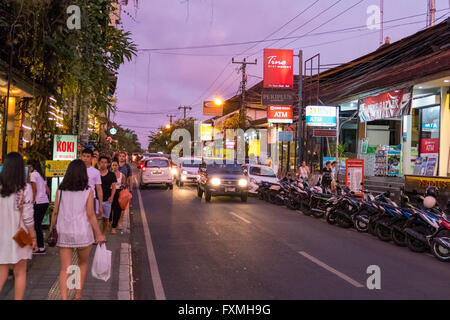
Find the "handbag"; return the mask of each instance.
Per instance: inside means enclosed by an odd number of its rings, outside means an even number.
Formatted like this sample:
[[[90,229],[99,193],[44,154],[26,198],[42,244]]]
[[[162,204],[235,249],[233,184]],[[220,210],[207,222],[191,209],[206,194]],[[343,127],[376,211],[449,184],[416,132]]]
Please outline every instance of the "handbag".
[[[132,197],[132,194],[127,190],[129,189],[122,189],[124,190],[120,191],[118,200],[119,206],[120,206],[122,210],[126,210]]]
[[[49,247],[55,247],[57,243],[58,238],[58,234],[55,226],[50,232],[50,233],[47,239],[47,243]],[[60,195],[59,199],[58,210],[57,215],[59,212],[62,195],[62,191],[60,191]]]
[[[20,222],[22,221],[23,217],[24,193],[23,195],[22,193],[22,198],[20,208],[20,217],[18,227],[19,230],[17,232],[13,237],[13,238],[18,244],[21,248],[22,248],[28,245],[32,245],[33,242],[31,237],[26,230],[21,227],[20,226]]]

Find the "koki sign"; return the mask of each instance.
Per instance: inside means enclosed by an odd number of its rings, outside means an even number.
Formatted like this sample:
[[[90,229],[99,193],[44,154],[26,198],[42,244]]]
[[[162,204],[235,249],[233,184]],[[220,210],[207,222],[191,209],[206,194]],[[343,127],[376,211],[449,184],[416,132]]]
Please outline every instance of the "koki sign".
[[[54,138],[53,156],[53,160],[73,160],[77,158],[77,135],[55,135]]]
[[[293,121],[293,107],[291,106],[268,106],[268,114],[267,118],[269,123],[292,123]]]
[[[293,50],[277,49],[264,49],[264,79],[263,83],[265,88],[276,88],[293,89]]]

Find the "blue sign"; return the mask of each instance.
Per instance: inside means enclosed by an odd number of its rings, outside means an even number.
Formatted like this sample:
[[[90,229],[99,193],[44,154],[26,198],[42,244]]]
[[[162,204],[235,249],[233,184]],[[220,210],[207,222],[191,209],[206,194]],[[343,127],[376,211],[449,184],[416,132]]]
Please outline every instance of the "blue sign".
[[[436,123],[423,123],[422,125],[422,129],[438,129],[438,124]]]
[[[306,116],[306,123],[310,125],[321,126],[336,126],[336,117],[324,116]]]
[[[293,132],[291,131],[282,131],[278,132],[278,137],[280,142],[286,141],[288,141],[286,142],[293,141]]]
[[[337,111],[338,109],[334,106],[306,106],[306,123],[308,126],[329,127],[335,127],[337,123]]]

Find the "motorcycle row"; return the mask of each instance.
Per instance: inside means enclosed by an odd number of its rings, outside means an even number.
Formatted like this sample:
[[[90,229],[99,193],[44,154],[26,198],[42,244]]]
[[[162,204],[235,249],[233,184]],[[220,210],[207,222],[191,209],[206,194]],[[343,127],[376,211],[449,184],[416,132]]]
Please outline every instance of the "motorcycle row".
[[[305,215],[317,218],[323,218],[330,224],[345,228],[354,228],[360,232],[366,232],[378,237],[382,241],[391,241],[399,246],[406,247],[415,252],[424,252],[430,250],[437,259],[446,262],[450,262],[450,200],[448,201],[446,210],[441,210],[437,204],[438,188],[429,186],[424,196],[416,193],[408,197],[402,189],[399,204],[391,200],[389,191],[375,196],[365,190],[360,193],[351,192],[347,186],[342,187],[338,186],[336,191],[332,194],[329,188],[322,187],[320,182],[311,188],[304,180],[293,180],[284,178],[277,184],[264,181],[258,184],[257,197],[262,200],[278,205],[284,205],[290,209],[300,211]]]

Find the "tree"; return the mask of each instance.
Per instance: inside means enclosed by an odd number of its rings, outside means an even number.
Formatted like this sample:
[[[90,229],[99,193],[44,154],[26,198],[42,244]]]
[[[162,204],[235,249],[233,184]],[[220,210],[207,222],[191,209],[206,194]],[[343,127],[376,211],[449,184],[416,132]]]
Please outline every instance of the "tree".
[[[49,105],[53,104],[62,108],[65,112],[64,123],[71,134],[79,134],[79,125],[86,108],[94,115],[103,114],[115,108],[112,97],[115,87],[115,73],[126,60],[131,60],[136,53],[136,47],[130,38],[130,33],[110,26],[110,15],[115,9],[112,5],[116,0],[63,0],[53,1],[12,0],[0,2],[0,39],[5,35],[6,39],[0,41],[0,58],[5,61],[9,61],[9,54],[13,52],[13,66],[35,82],[43,86],[47,91],[43,96],[33,99],[26,111],[33,119],[32,126],[33,130],[31,147],[25,153],[49,159],[52,149],[48,141],[54,133],[62,133],[48,118]],[[71,5],[78,5],[81,10],[81,28],[77,30],[68,30],[66,9]],[[57,99],[56,103],[49,101],[50,95]]]
[[[171,137],[174,130],[179,129],[184,129],[188,130],[192,138],[194,137],[194,127],[195,119],[191,117],[183,119],[180,119],[173,122],[170,128],[161,127],[157,130],[150,133],[149,140],[148,152],[161,152],[169,154],[175,145],[179,143],[178,141],[171,141]]]

